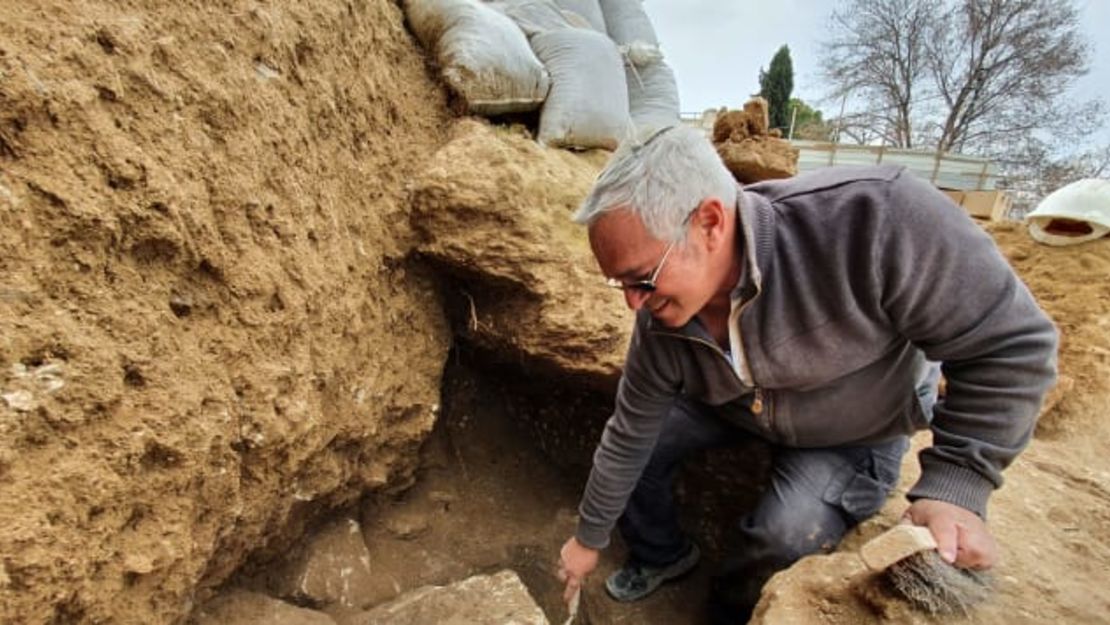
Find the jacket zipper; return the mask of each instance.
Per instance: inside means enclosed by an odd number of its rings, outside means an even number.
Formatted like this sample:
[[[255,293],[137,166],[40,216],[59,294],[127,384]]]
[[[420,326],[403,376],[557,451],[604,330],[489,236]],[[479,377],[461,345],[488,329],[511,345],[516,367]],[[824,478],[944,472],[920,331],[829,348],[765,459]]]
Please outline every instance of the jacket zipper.
[[[753,378],[752,385],[754,396],[751,406],[751,411],[767,430],[771,431],[772,422],[770,412],[764,418],[764,393],[762,387],[756,385]],[[656,333],[677,338],[687,340],[708,346],[730,365],[729,368],[735,372],[742,383],[745,383],[742,377],[735,371],[724,352],[717,344],[706,340],[681,334],[669,332],[658,332]]]
[[[755,381],[751,371],[746,351],[744,347],[742,334],[739,330],[739,321],[744,311],[759,294],[761,290],[757,284],[755,294],[740,304],[735,314],[737,330],[737,343],[742,360],[742,369],[746,369],[754,391],[754,396],[751,406],[752,413],[768,432],[772,431],[773,424],[770,411],[766,411],[764,416],[764,395],[763,390]],[[737,373],[743,383],[742,371]],[[730,324],[733,322],[730,314]]]

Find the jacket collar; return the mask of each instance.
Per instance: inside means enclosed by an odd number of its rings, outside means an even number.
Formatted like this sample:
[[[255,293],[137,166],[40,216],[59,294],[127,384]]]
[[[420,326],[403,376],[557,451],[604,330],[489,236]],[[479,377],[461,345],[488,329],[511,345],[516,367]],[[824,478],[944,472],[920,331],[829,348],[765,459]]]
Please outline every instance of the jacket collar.
[[[741,275],[732,294],[733,299],[751,299],[763,289],[763,278],[769,268],[773,250],[774,211],[769,201],[760,194],[745,191],[743,187],[738,185],[737,190],[737,211],[740,236],[737,237],[737,245],[742,258]]]

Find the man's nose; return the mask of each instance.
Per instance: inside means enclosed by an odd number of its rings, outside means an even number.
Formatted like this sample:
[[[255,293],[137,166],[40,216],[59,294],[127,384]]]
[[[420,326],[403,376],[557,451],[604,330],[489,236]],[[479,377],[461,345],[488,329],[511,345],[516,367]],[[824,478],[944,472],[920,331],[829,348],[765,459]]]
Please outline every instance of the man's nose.
[[[632,310],[637,311],[643,307],[651,294],[636,288],[625,288],[624,293],[627,305]]]

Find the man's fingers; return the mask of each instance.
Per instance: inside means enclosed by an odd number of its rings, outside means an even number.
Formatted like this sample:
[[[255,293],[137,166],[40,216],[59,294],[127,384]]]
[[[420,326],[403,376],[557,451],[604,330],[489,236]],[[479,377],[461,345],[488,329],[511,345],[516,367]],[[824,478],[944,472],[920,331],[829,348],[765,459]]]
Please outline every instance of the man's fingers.
[[[979,570],[991,568],[997,559],[997,544],[989,534],[966,527],[958,523],[957,530],[959,548],[955,564],[960,567]]]
[[[937,549],[943,560],[951,564],[956,562],[959,540],[959,533],[956,524],[952,523],[936,522],[928,525],[937,543]]]
[[[563,602],[569,604],[572,599],[581,586],[580,580],[576,578],[572,577],[566,580],[566,584],[563,595]]]

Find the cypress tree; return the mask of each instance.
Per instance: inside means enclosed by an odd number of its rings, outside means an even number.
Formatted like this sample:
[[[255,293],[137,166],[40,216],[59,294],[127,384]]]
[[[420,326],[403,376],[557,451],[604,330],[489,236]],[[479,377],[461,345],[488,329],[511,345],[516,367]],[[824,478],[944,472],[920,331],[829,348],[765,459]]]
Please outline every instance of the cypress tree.
[[[783,44],[772,58],[768,71],[764,72],[761,67],[759,79],[760,87],[759,95],[768,101],[769,107],[770,127],[775,128],[780,128],[785,136],[789,127],[790,119],[789,103],[793,87],[793,68],[788,46]]]

